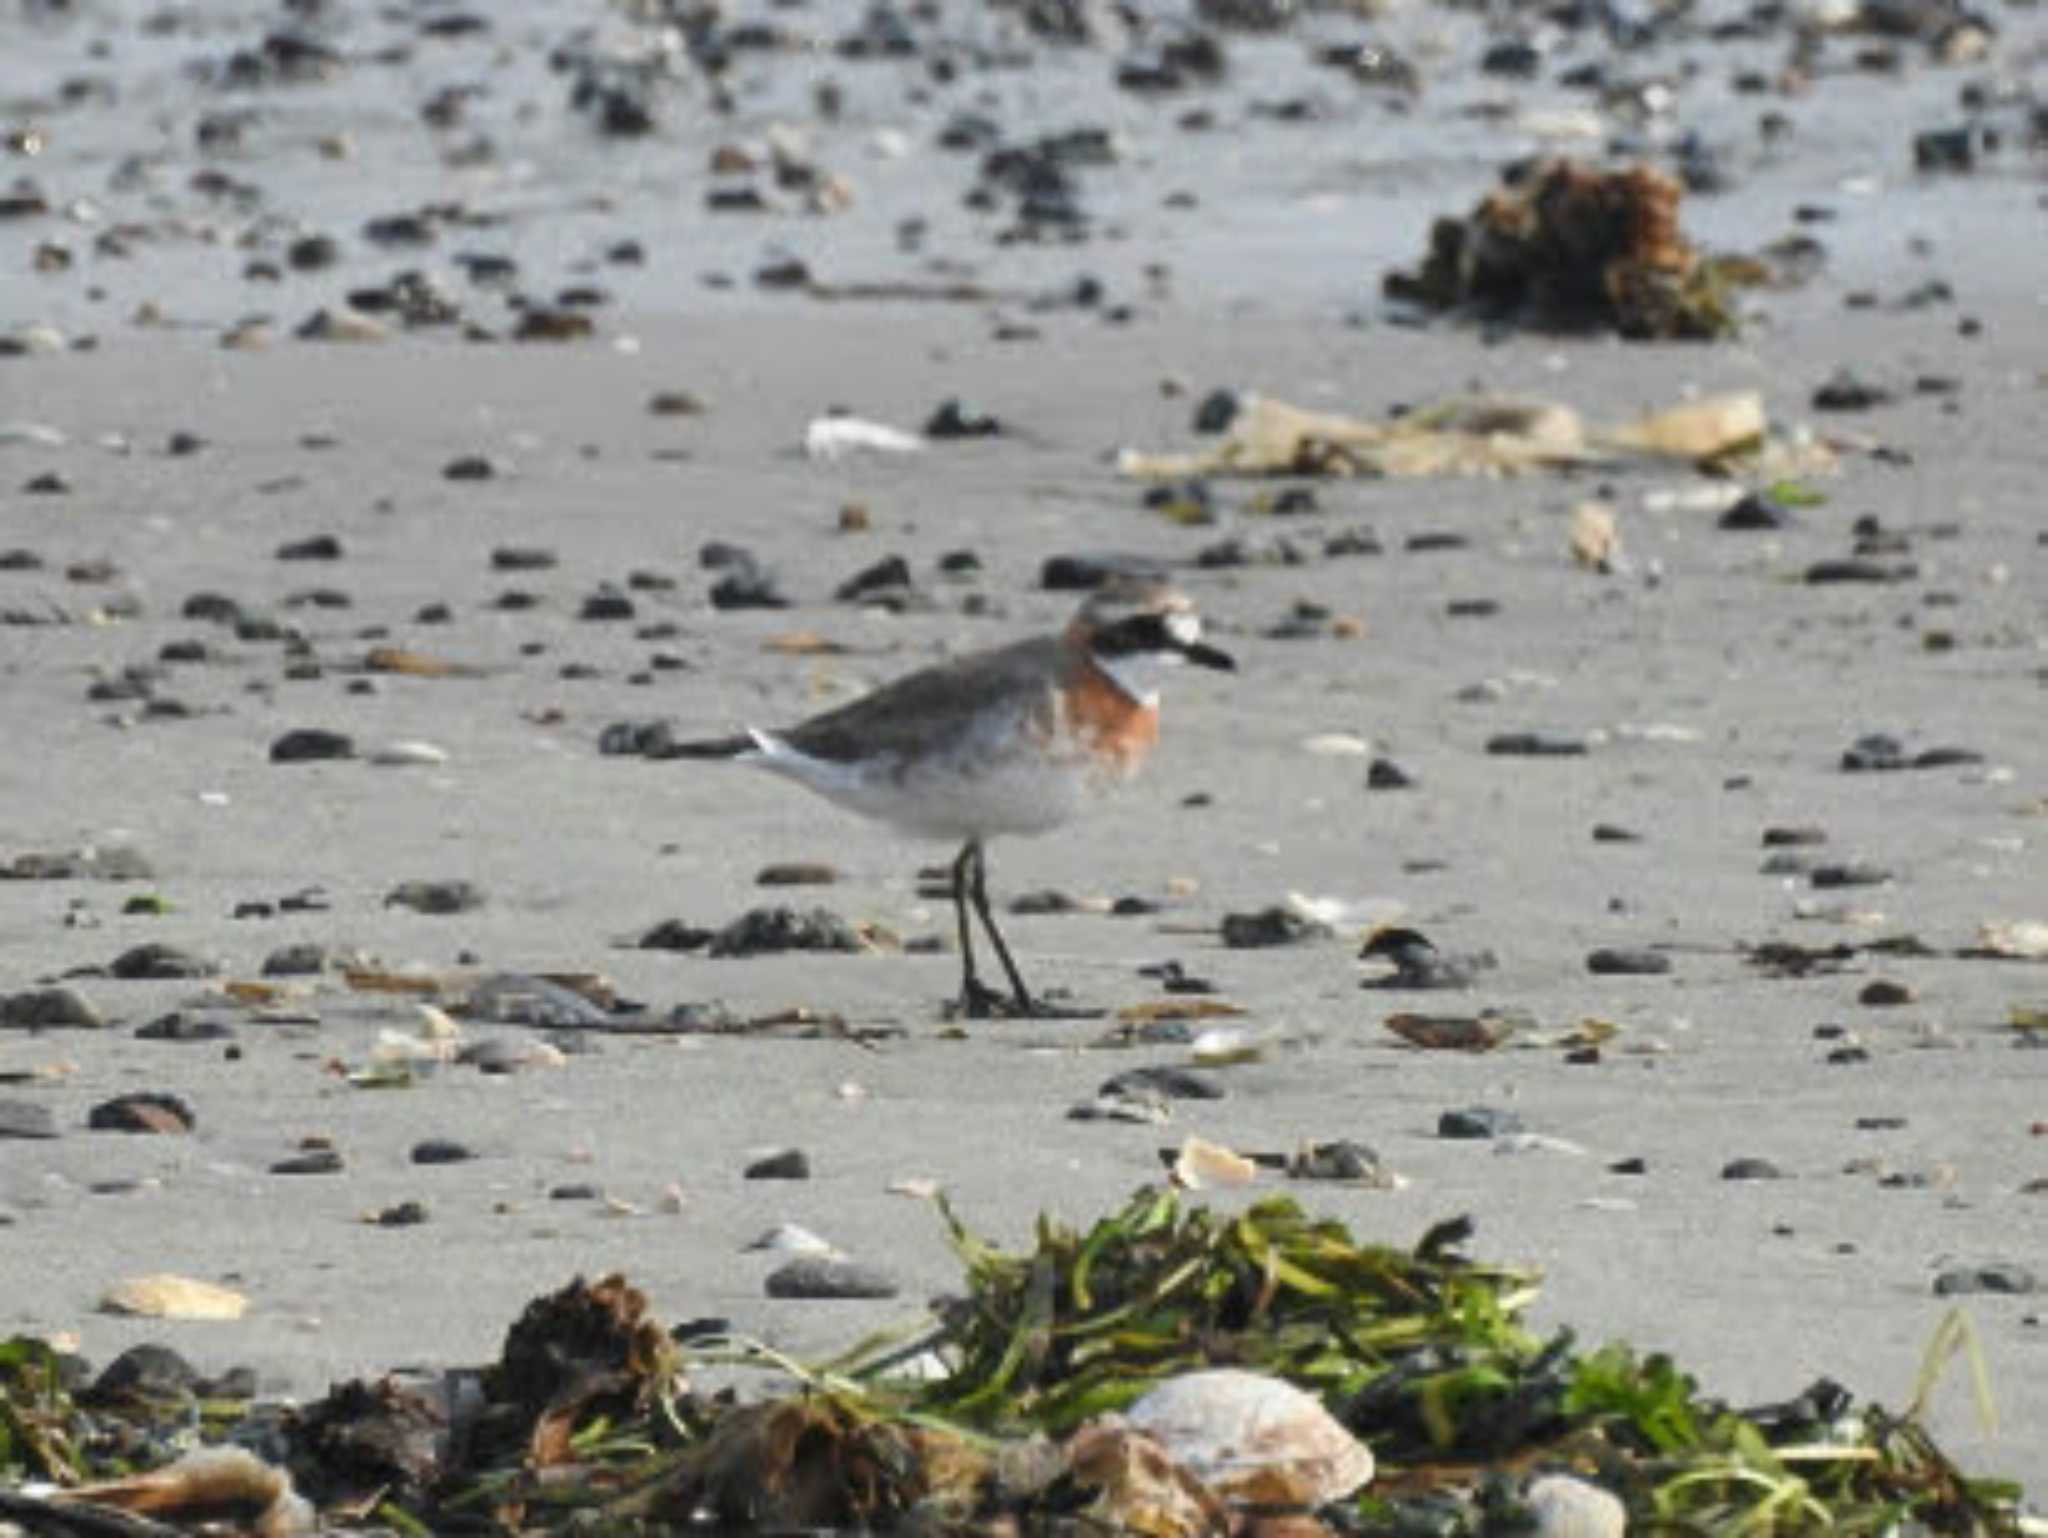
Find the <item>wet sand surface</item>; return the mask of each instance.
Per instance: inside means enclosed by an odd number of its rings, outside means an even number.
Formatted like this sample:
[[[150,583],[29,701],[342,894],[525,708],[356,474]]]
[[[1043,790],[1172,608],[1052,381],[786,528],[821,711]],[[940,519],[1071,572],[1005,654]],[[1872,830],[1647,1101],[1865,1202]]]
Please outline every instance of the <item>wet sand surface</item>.
[[[95,1360],[147,1338],[298,1396],[382,1367],[489,1360],[521,1303],[575,1275],[624,1269],[669,1320],[711,1315],[798,1352],[840,1347],[955,1282],[940,1222],[890,1183],[928,1176],[982,1232],[1022,1244],[1041,1210],[1083,1223],[1114,1205],[1190,1132],[1246,1151],[1355,1138],[1406,1180],[1399,1190],[1287,1185],[1306,1204],[1393,1243],[1469,1211],[1479,1253],[1546,1272],[1537,1323],[1664,1349],[1734,1402],[1788,1397],[1822,1374],[1897,1407],[1942,1316],[1960,1301],[1976,1319],[2004,1419],[1989,1433],[1952,1380],[1934,1423],[1967,1464],[2041,1481],[2048,1382],[2039,1294],[1939,1295],[1939,1277],[2048,1278],[2041,1219],[2047,1060],[2009,1018],[2048,1005],[2041,963],[1965,956],[1985,923],[2048,919],[2048,547],[2042,540],[2040,162],[2009,141],[1967,175],[1914,177],[1911,134],[1956,123],[1966,83],[2038,79],[2039,19],[2012,10],[1988,64],[1859,72],[1842,37],[1806,95],[1738,95],[1732,74],[1782,64],[1787,37],[1670,36],[1638,56],[1567,34],[1531,84],[1478,73],[1479,18],[1437,9],[1308,17],[1279,36],[1231,36],[1227,81],[1148,97],[1113,87],[1118,46],[1057,47],[979,9],[917,34],[980,39],[956,75],[814,51],[735,55],[723,114],[700,75],[655,90],[652,134],[605,137],[545,60],[587,22],[641,40],[620,15],[536,6],[475,36],[432,37],[420,12],[328,8],[333,77],[231,89],[194,76],[290,18],[199,7],[166,31],[115,7],[7,13],[0,118],[48,140],[10,163],[49,207],[0,222],[0,506],[0,656],[0,859],[132,846],[152,875],[0,882],[0,996],[71,986],[100,1028],[0,1028],[0,1101],[46,1107],[56,1137],[0,1141],[0,1328],[71,1336]],[[1043,590],[1048,556],[1106,551],[1172,567],[1241,671],[1176,677],[1148,775],[1084,824],[991,849],[996,894],[1149,899],[1159,911],[1004,917],[1029,976],[1111,1010],[1161,997],[1139,968],[1173,959],[1241,1007],[1264,1050],[1158,1126],[1068,1120],[1113,1072],[1189,1059],[1184,1044],[1097,1050],[1105,1022],[941,1024],[959,962],[947,952],[714,958],[638,947],[666,919],[714,930],[755,905],[819,905],[912,942],[952,932],[917,871],[950,858],[744,769],[601,755],[606,727],[661,718],[703,735],[792,721],[920,664],[1064,623],[1077,595]],[[1469,210],[1541,112],[1597,108],[1550,77],[1587,58],[1684,81],[1670,122],[1597,124],[1661,154],[1687,128],[1720,154],[1730,186],[1684,203],[1686,231],[1708,247],[1760,247],[1820,203],[1828,263],[1799,289],[1749,296],[1740,339],[1681,346],[1405,322],[1379,300],[1380,273],[1420,257],[1432,216]],[[1188,527],[1145,507],[1116,450],[1194,448],[1191,414],[1217,386],[1368,417],[1472,390],[1559,400],[1604,423],[1709,390],[1760,390],[1776,427],[1831,436],[1841,463],[1780,531],[1723,531],[1708,477],[1640,463],[1503,479],[1317,480],[1310,512],[1265,511],[1281,484],[1213,479],[1213,522]],[[297,943],[427,973],[600,973],[657,1017],[686,1002],[835,1014],[877,1042],[581,1031],[590,1051],[496,1075],[449,1064],[398,1090],[347,1081],[416,1010],[325,970],[264,1016],[220,991]],[[459,259],[507,253],[535,306],[578,284],[603,290],[592,336],[557,344],[462,339],[458,322],[351,346],[292,337],[306,316],[410,267],[436,272],[474,325],[502,338],[518,316]],[[998,241],[1015,210],[964,208],[976,161],[935,141],[969,107],[1014,141],[1084,122],[1113,128],[1116,163],[1079,173],[1086,240]],[[841,212],[706,213],[715,145],[761,146],[772,123],[794,123],[853,198]],[[799,1222],[902,1283],[889,1303],[768,1301],[753,1237],[778,1221]],[[1524,1009],[1535,1040],[1598,1018],[1620,1027],[1591,1064],[1544,1045],[1469,1056],[1404,1046],[1388,1014]],[[1361,989],[1360,930],[1394,914],[1446,949],[1499,960],[1464,994]],[[806,426],[834,407],[915,431],[948,398],[995,416],[1001,435],[823,462],[802,452]],[[161,1270],[231,1283],[252,1301],[234,1324],[118,1319],[95,1308],[117,1278]],[[1404,107],[1310,63],[1312,41],[1370,35],[1422,61],[1428,88]],[[1225,949],[1218,924],[1293,894],[1342,903],[1335,936],[1272,949]],[[1933,954],[1851,953],[1836,971],[1770,978],[1742,953],[1762,941],[1855,946],[1910,933]],[[713,540],[750,550],[790,607],[718,610],[699,554]],[[969,299],[829,299],[754,282],[778,249],[820,283],[973,284]],[[135,1090],[178,1095],[197,1116],[182,1137],[89,1131],[91,1109]],[[1571,510],[1595,495],[1617,508],[1626,566],[1600,575],[1570,559]],[[1816,586],[1802,574],[1856,546],[1864,518],[1909,578]],[[893,614],[832,595],[886,555],[907,561],[918,601]],[[1959,754],[1928,768],[1848,774],[1842,756],[1871,732]],[[124,981],[107,968],[150,942],[205,962],[213,976]],[[1513,1112],[1535,1139],[1447,1140],[1439,1114],[1475,1105]],[[460,202],[412,251],[362,237],[364,220]],[[390,901],[403,882],[470,881],[483,905],[435,916]],[[298,729],[346,733],[353,758],[273,763],[272,745]],[[1839,368],[1892,393],[1854,416],[1811,405]],[[168,1011],[231,1025],[233,1042],[136,1039]],[[809,1154],[808,1181],[743,1180],[753,1154],[790,1145]],[[1664,975],[1594,975],[1599,947],[1662,948]],[[460,664],[454,677],[365,671],[380,645]],[[1502,757],[1488,740],[1523,731],[1577,739],[1575,756]],[[831,863],[832,886],[763,889],[756,873],[788,860]],[[830,40],[858,16],[816,6],[762,15]],[[274,1174],[310,1137],[332,1140],[338,1173]],[[422,126],[421,102],[475,84],[459,127]],[[1827,838],[1772,867],[1765,829],[1798,826]],[[335,264],[293,271],[293,240],[333,232]],[[248,109],[237,136],[198,147],[203,118]],[[381,766],[378,748],[431,743],[445,761]],[[256,313],[276,319],[269,346],[221,346]],[[425,1138],[459,1140],[476,1158],[415,1165]],[[1815,885],[1826,865],[1876,867],[1873,885]],[[525,1048],[535,1031],[471,1022],[465,1034]],[[200,593],[233,601],[227,625],[185,612]],[[1725,1179],[1737,1159],[1768,1159],[1783,1179]],[[1416,784],[1369,791],[1375,754]],[[609,583],[631,614],[584,618]],[[363,1221],[412,1200],[423,1225]],[[335,559],[277,556],[326,535]],[[793,655],[794,631],[843,649]]]

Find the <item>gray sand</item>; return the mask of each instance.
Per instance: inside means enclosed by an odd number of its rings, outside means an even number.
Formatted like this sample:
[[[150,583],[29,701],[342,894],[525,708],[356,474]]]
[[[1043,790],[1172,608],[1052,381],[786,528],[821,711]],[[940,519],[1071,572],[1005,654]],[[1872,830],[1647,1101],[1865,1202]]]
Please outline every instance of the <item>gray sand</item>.
[[[148,1338],[298,1395],[386,1366],[486,1361],[523,1301],[575,1275],[625,1270],[670,1321],[709,1314],[801,1352],[905,1320],[956,1277],[936,1215],[889,1184],[932,1177],[981,1231],[1021,1244],[1040,1210],[1083,1223],[1162,1171],[1157,1153],[1191,1132],[1248,1151],[1358,1138],[1407,1179],[1398,1192],[1293,1186],[1305,1203],[1393,1243],[1469,1211],[1479,1253],[1544,1269],[1537,1325],[1667,1350],[1734,1402],[1788,1397],[1822,1374],[1897,1408],[1942,1317],[1941,1271],[2002,1260],[2048,1278],[2039,1193],[2047,1057],[2016,1044],[2008,1009],[2048,999],[2038,963],[1857,957],[1838,975],[1766,980],[1735,948],[1914,935],[1951,954],[1989,920],[2048,919],[2040,827],[2048,792],[2037,184],[2013,173],[1917,184],[1904,176],[1906,130],[1942,120],[1956,74],[1828,81],[1800,156],[1743,157],[1737,191],[1687,203],[1687,226],[1709,242],[1758,243],[1805,199],[1841,203],[1833,267],[1802,292],[1768,297],[1743,341],[1694,348],[1405,328],[1379,312],[1377,273],[1418,253],[1431,214],[1467,208],[1519,140],[1459,118],[1456,80],[1412,122],[1344,94],[1335,124],[1196,137],[1102,89],[1099,55],[1044,66],[1093,90],[1041,120],[1130,119],[1135,149],[1089,193],[1128,233],[1061,250],[987,246],[956,206],[964,174],[942,161],[933,240],[1004,292],[1099,272],[1135,319],[1009,304],[829,303],[747,289],[753,252],[780,238],[838,279],[919,276],[888,235],[928,198],[934,106],[893,114],[880,75],[859,75],[854,120],[824,136],[864,196],[836,221],[699,217],[705,147],[775,116],[772,92],[725,126],[686,114],[662,139],[607,159],[573,120],[526,126],[556,157],[476,196],[523,210],[507,235],[554,282],[604,239],[642,231],[656,262],[599,274],[621,301],[573,346],[468,345],[444,336],[225,352],[217,329],[258,308],[288,323],[406,261],[358,252],[344,274],[243,286],[236,252],[184,245],[60,278],[28,278],[29,231],[1,225],[0,320],[100,334],[97,351],[0,360],[0,421],[47,424],[66,441],[0,446],[0,544],[37,551],[46,570],[0,573],[0,610],[60,607],[75,623],[0,628],[0,855],[132,842],[157,870],[149,883],[0,882],[0,994],[25,989],[155,940],[213,957],[236,980],[294,941],[360,948],[393,968],[600,972],[653,1008],[717,999],[744,1015],[801,1007],[904,1033],[883,1042],[598,1037],[597,1052],[501,1078],[450,1067],[403,1091],[346,1083],[411,1006],[323,978],[291,1008],[318,1023],[266,1023],[204,984],[75,979],[109,1028],[0,1036],[1,1097],[49,1105],[61,1137],[0,1143],[0,1329],[61,1333],[98,1360]],[[947,857],[745,770],[599,756],[606,724],[662,716],[707,733],[790,721],[928,660],[1062,624],[1074,599],[1037,589],[1048,553],[1117,549],[1178,563],[1229,535],[1295,541],[1309,561],[1182,574],[1242,672],[1177,679],[1149,775],[1083,826],[992,849],[996,889],[1162,899],[1159,917],[1012,917],[1005,925],[1031,977],[1112,1009],[1158,996],[1136,968],[1174,957],[1243,1007],[1266,1052],[1162,1128],[1065,1120],[1110,1073],[1187,1050],[1087,1051],[1100,1025],[997,1023],[942,1033],[953,954],[715,960],[631,948],[663,918],[707,926],[792,895],[913,939],[951,932],[915,873]],[[1218,526],[1182,529],[1142,507],[1113,450],[1186,447],[1192,398],[1220,383],[1368,416],[1477,386],[1560,399],[1603,422],[1704,389],[1759,388],[1775,417],[1907,452],[1900,466],[1855,449],[1789,532],[1717,533],[1689,472],[1318,485],[1319,513],[1281,520],[1248,510],[1257,485],[1217,482]],[[1467,996],[1361,992],[1354,925],[1306,948],[1226,952],[1214,926],[1297,893],[1394,911],[1450,950],[1493,949],[1502,965]],[[1987,1433],[1955,1376],[1936,1398],[1936,1431],[1970,1464],[2039,1482],[2048,1463],[2048,1358],[2038,1296],[1969,1298],[2004,1419]],[[353,173],[323,169],[298,140],[240,165],[337,229],[432,195],[434,170],[376,102],[314,98],[360,141]],[[1470,1057],[1410,1050],[1382,1026],[1389,1012],[1521,1007],[1552,1032],[1596,1016],[1621,1027],[1598,1064],[1568,1065],[1555,1047]],[[748,1239],[788,1219],[901,1278],[897,1305],[768,1302]],[[832,405],[912,429],[949,395],[993,411],[1010,433],[901,458],[805,459],[803,427]],[[233,1325],[118,1320],[94,1307],[117,1277],[161,1270],[232,1282],[252,1303]],[[1867,515],[1911,536],[1912,582],[1811,588],[1796,580]],[[1770,825],[1825,827],[1824,860],[1877,862],[1894,880],[1832,893],[1759,871]],[[445,749],[434,767],[268,763],[271,741],[306,726]],[[776,572],[792,610],[716,613],[695,558],[707,540],[742,542]],[[178,615],[203,590],[278,614],[309,637],[319,676],[287,679],[280,649]],[[192,636],[216,654],[157,685],[192,714],[156,721],[87,687]],[[64,195],[100,194],[127,122],[84,115],[36,172]],[[184,1095],[200,1118],[188,1139],[86,1132],[89,1107],[137,1088]],[[889,553],[907,557],[934,609],[893,617],[831,602],[836,584]],[[1868,731],[1983,753],[1980,765],[1848,776],[1839,755]],[[1566,554],[1569,509],[1608,484],[1632,570],[1595,576]],[[1508,1152],[1435,1136],[1441,1110],[1508,1107],[1557,1145]],[[1876,413],[1817,419],[1807,398],[1839,363],[1902,392]],[[485,891],[482,910],[431,918],[383,902],[400,881],[460,877]],[[640,568],[676,577],[623,624],[578,621],[582,598]],[[241,1053],[131,1037],[171,1007],[234,1021]],[[356,680],[372,643],[474,664],[478,676]],[[1417,776],[1416,790],[1367,792],[1364,758],[1308,750],[1325,733],[1355,734]],[[1594,977],[1583,958],[1598,945],[1669,945],[1669,976]],[[1577,759],[1489,757],[1486,739],[1516,729],[1591,736]],[[1300,600],[1360,623],[1355,638],[1268,639]],[[812,1156],[808,1183],[743,1182],[751,1152],[792,1143]],[[836,864],[837,886],[769,892],[754,873],[786,859]],[[342,1175],[267,1173],[314,1134],[343,1150]],[[327,911],[233,921],[233,908],[319,886]],[[127,52],[137,99],[183,100],[155,54]],[[479,1159],[415,1168],[406,1150],[425,1136],[460,1138]],[[914,147],[902,160],[860,158],[864,134],[901,121]],[[763,643],[801,629],[845,645],[843,656],[788,657]],[[1731,142],[1756,109],[1723,93],[1698,109]],[[492,549],[552,548],[553,570],[492,572]],[[701,417],[650,416],[650,395],[686,387],[709,403]],[[343,560],[280,563],[277,546],[324,532]],[[1325,538],[1363,527],[1386,554],[1323,560]],[[1954,285],[1955,304],[1889,307],[1932,273]],[[1164,215],[1163,189],[1200,184],[1208,215]],[[1853,1031],[1869,1061],[1830,1066],[1827,1024]],[[431,1221],[383,1230],[363,1216],[409,1198]],[[472,453],[497,463],[492,481],[448,482],[442,467]],[[1909,1006],[1859,1004],[1874,977],[1910,984]],[[1771,1159],[1784,1181],[1722,1180],[1740,1156]],[[313,586],[342,589],[351,608],[278,607]],[[985,570],[957,583],[934,563],[966,547]],[[133,889],[169,898],[168,916],[123,915]],[[1957,397],[1912,394],[1917,374],[1960,378]],[[1036,341],[992,341],[997,318],[1030,319]],[[111,582],[65,581],[69,563],[105,558]],[[1462,550],[1404,550],[1423,531],[1464,535]],[[869,509],[869,532],[837,532],[845,503]],[[71,496],[15,494],[54,469]],[[585,1181],[618,1205],[547,1196]],[[151,298],[175,326],[126,323]]]

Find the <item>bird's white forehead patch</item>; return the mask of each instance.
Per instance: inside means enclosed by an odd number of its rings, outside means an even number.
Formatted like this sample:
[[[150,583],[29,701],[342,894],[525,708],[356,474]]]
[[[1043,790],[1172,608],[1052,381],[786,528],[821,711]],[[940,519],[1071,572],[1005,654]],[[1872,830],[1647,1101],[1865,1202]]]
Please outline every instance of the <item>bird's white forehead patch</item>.
[[[1200,639],[1202,626],[1199,617],[1191,610],[1177,609],[1167,613],[1163,618],[1164,627],[1171,636],[1182,645],[1191,645]]]

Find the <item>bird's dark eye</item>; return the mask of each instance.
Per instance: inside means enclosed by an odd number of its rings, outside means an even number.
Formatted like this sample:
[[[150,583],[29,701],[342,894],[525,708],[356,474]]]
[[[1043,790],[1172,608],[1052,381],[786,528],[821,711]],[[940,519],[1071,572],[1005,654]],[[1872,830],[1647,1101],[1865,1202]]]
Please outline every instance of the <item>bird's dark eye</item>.
[[[1115,657],[1151,652],[1155,653],[1179,650],[1180,644],[1167,628],[1163,616],[1155,611],[1132,615],[1102,629],[1094,638],[1093,649],[1101,656]]]

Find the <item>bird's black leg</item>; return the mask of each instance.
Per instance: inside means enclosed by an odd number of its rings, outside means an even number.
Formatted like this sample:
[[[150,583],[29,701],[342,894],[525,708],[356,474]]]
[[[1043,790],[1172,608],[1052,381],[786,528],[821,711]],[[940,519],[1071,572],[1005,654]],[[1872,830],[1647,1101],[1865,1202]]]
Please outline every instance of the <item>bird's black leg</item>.
[[[968,871],[970,893],[974,909],[989,937],[1013,989],[1015,1012],[1023,1018],[1037,1013],[1037,1007],[993,918],[986,889],[985,855],[979,840],[970,843],[962,858],[972,855],[971,867]]]
[[[970,888],[979,889],[980,881],[972,873],[979,870],[980,843],[970,839],[952,865],[952,895],[955,906],[963,968],[961,1011],[968,1018],[989,1018],[994,1012],[1000,997],[979,980],[976,971],[969,908]],[[997,940],[999,951],[1007,966],[1008,957]]]

